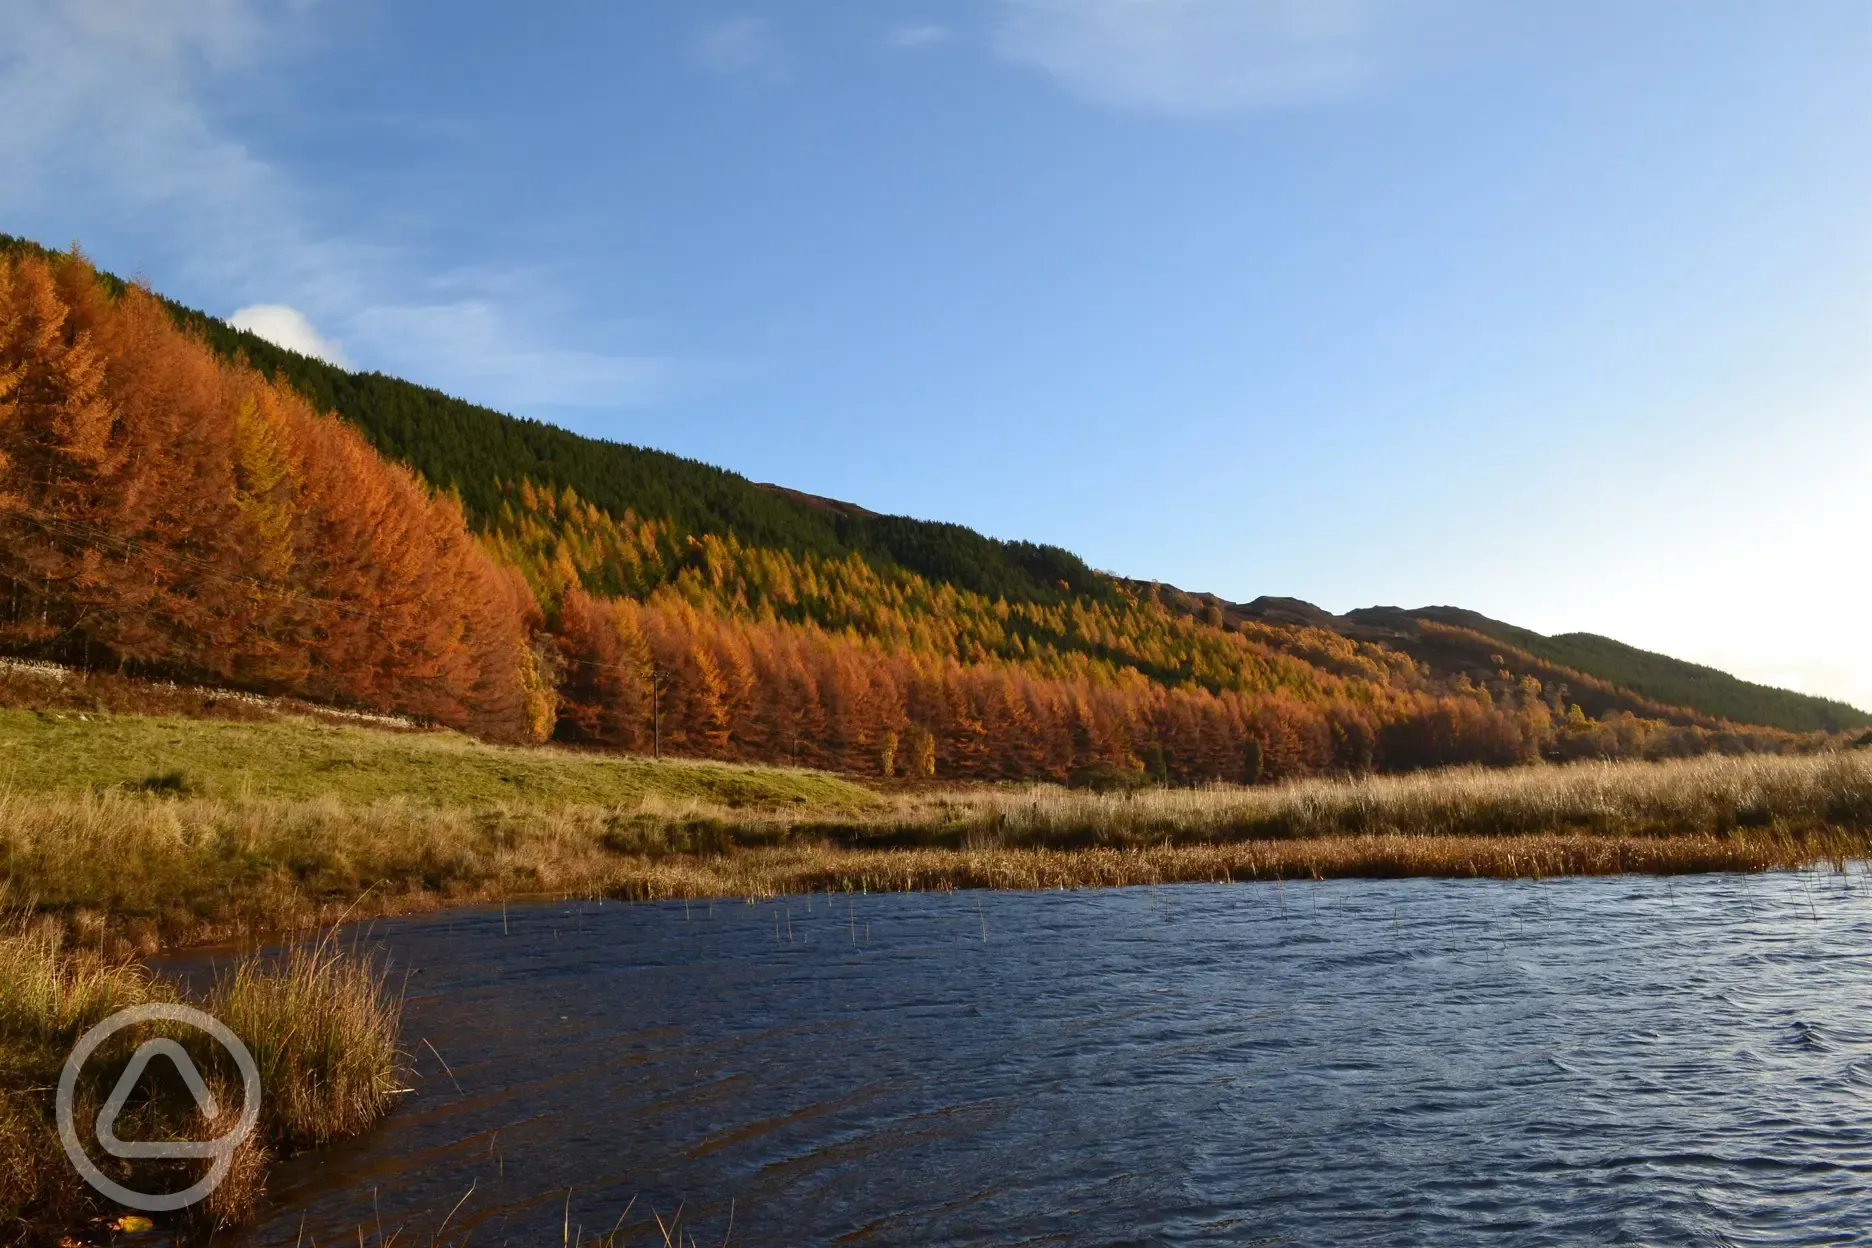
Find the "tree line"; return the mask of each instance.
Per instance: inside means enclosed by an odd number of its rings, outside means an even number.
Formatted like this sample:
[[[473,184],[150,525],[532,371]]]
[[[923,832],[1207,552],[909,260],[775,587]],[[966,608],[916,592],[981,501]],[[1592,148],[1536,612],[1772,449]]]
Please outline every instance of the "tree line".
[[[270,376],[237,360],[145,288],[106,282],[81,257],[12,250],[0,266],[0,648],[92,666],[217,682],[411,714],[501,740],[559,739],[626,751],[648,748],[655,719],[670,750],[704,757],[801,763],[885,776],[1068,780],[1089,768],[1180,783],[1245,782],[1472,762],[1503,765],[1545,757],[1647,756],[1800,746],[1792,734],[1746,730],[1644,704],[1601,702],[1597,719],[1514,664],[1447,680],[1400,651],[1315,628],[1205,618],[1165,594],[1092,576],[1062,551],[997,543],[999,565],[968,555],[982,539],[954,526],[913,526],[888,539],[913,558],[880,557],[851,543],[753,539],[731,526],[699,529],[689,511],[657,512],[654,489],[618,505],[488,458],[471,508],[448,472],[430,480],[385,457],[353,425],[317,407],[280,367]],[[1018,585],[981,570],[1016,568]],[[658,488],[688,490],[679,473]]]

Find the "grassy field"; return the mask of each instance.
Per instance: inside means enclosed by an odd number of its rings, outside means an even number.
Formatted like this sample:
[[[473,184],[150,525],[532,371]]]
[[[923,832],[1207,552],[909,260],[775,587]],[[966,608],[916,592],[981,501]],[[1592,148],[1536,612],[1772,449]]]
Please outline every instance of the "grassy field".
[[[1335,876],[1456,875],[1522,876],[1639,871],[1757,870],[1866,856],[1872,834],[1872,752],[1448,772],[1262,787],[1099,794],[1034,785],[881,792],[815,772],[490,747],[447,734],[384,732],[283,719],[251,724],[114,716],[84,721],[31,712],[0,712],[0,876],[15,902],[61,918],[74,939],[124,955],[181,943],[255,936],[335,921],[515,896],[756,896],[813,889],[1032,888]]]
[[[350,805],[397,799],[451,808],[544,807],[627,804],[653,797],[703,800],[730,808],[752,805],[800,805],[855,809],[876,803],[872,791],[822,772],[599,755],[560,750],[499,747],[450,732],[395,732],[285,717],[249,722],[177,717],[151,717],[0,708],[0,793],[31,795],[127,790],[228,800],[333,798]]]
[[[1872,749],[1817,755],[1468,770],[1263,787],[1096,793],[1033,785],[879,792],[824,773],[493,747],[443,733],[390,732],[278,717],[256,722],[0,710],[0,901],[58,921],[74,942],[122,958],[193,942],[263,937],[337,921],[520,896],[761,896],[812,890],[1039,888],[1342,876],[1544,876],[1588,873],[1759,870],[1862,858],[1872,851]]]

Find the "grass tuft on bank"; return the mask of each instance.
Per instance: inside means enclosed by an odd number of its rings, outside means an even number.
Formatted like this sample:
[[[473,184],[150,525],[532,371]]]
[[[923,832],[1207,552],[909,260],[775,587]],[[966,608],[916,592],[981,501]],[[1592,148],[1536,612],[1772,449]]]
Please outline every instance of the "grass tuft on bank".
[[[401,1006],[380,964],[324,941],[269,961],[246,957],[198,1003],[230,1026],[253,1053],[261,1073],[262,1103],[258,1128],[236,1155],[231,1173],[205,1204],[173,1224],[178,1231],[202,1233],[246,1219],[258,1203],[272,1158],[362,1132],[389,1110],[399,1089]],[[53,1104],[62,1066],[81,1035],[126,1006],[184,1000],[178,987],[138,967],[71,944],[58,923],[18,915],[0,919],[0,1243],[99,1242],[120,1213],[84,1184],[59,1143]],[[91,1123],[140,1044],[162,1035],[181,1043],[217,1098],[223,1120],[207,1123],[179,1080],[160,1078],[162,1062],[147,1069],[120,1120],[119,1135],[127,1139],[213,1138],[231,1128],[243,1101],[239,1073],[217,1043],[188,1029],[159,1024],[130,1027],[108,1041],[82,1069],[75,1102],[77,1122]],[[137,1191],[176,1191],[198,1179],[205,1161],[118,1160],[92,1148],[91,1157],[107,1175]]]

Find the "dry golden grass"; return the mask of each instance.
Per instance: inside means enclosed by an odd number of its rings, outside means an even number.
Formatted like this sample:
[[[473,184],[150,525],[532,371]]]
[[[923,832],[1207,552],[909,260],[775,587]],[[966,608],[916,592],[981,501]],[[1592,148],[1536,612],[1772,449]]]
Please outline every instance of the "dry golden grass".
[[[205,1009],[245,1039],[268,1090],[266,1106],[269,1141],[296,1150],[361,1133],[391,1108],[399,1093],[401,1001],[387,990],[388,974],[378,958],[348,953],[329,940],[291,948],[277,964],[246,958],[210,992]]]
[[[1319,876],[1477,875],[1502,876],[1766,869],[1865,856],[1872,827],[1872,752],[1464,771],[1250,789],[1159,790],[1124,797],[1024,786],[904,793],[862,808],[739,807],[651,794],[626,805],[456,809],[411,802],[174,799],[120,792],[0,798],[0,867],[16,896],[60,917],[80,941],[130,953],[197,939],[225,939],[500,897],[584,894],[639,898],[771,894],[811,889],[1040,888]]]
[[[152,999],[152,978],[135,967],[110,963],[84,952],[66,952],[57,924],[12,920],[0,934],[0,1242],[12,1242],[23,1230],[28,1216],[70,1226],[86,1212],[85,1192],[62,1152],[52,1121],[52,1091],[67,1053],[82,1033],[114,1011]]]
[[[262,1107],[259,1127],[237,1156],[233,1172],[194,1217],[198,1229],[240,1221],[258,1202],[270,1156],[361,1132],[388,1110],[398,1085],[400,1001],[388,991],[380,967],[323,943],[291,952],[275,963],[246,958],[211,991],[204,1005],[247,1043],[261,1071]],[[176,988],[142,969],[69,946],[58,923],[15,918],[0,926],[0,1243],[53,1241],[73,1230],[92,1238],[114,1212],[83,1184],[58,1142],[52,1104],[61,1066],[82,1033],[125,1006],[181,999]],[[78,1088],[78,1121],[91,1121],[140,1041],[164,1033],[185,1045],[231,1120],[243,1102],[237,1073],[219,1046],[197,1034],[161,1028],[131,1028],[112,1040],[86,1065]],[[134,1102],[123,1135],[141,1139],[212,1136],[232,1123],[215,1123],[200,1131],[194,1101],[158,1087],[145,1103]],[[177,1167],[201,1163],[127,1162],[95,1158],[121,1182],[155,1192],[186,1187],[199,1173]]]
[[[1472,768],[1350,780],[1312,780],[1278,787],[1145,790],[1130,796],[1093,794],[1041,786],[933,793],[899,798],[889,811],[863,817],[870,836],[892,841],[1068,846],[1215,842],[1379,835],[1485,837],[1571,833],[1647,837],[1773,829],[1792,831],[1872,827],[1872,750],[1802,756],[1712,757],[1660,763],[1594,763],[1497,769]]]

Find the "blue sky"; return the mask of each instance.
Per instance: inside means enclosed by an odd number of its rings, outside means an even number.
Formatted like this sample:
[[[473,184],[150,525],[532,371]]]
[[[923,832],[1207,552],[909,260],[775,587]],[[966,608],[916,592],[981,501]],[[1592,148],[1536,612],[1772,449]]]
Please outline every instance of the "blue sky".
[[[1097,566],[1237,598],[1289,593],[1330,607],[1455,603],[1551,633],[1582,628],[1871,707],[1872,361],[1872,8],[1860,0],[1496,3],[1479,0],[1021,0],[499,5],[341,0],[0,0],[0,230],[66,242],[191,304],[370,367],[594,434],[665,448],[813,492],[1073,548]]]

